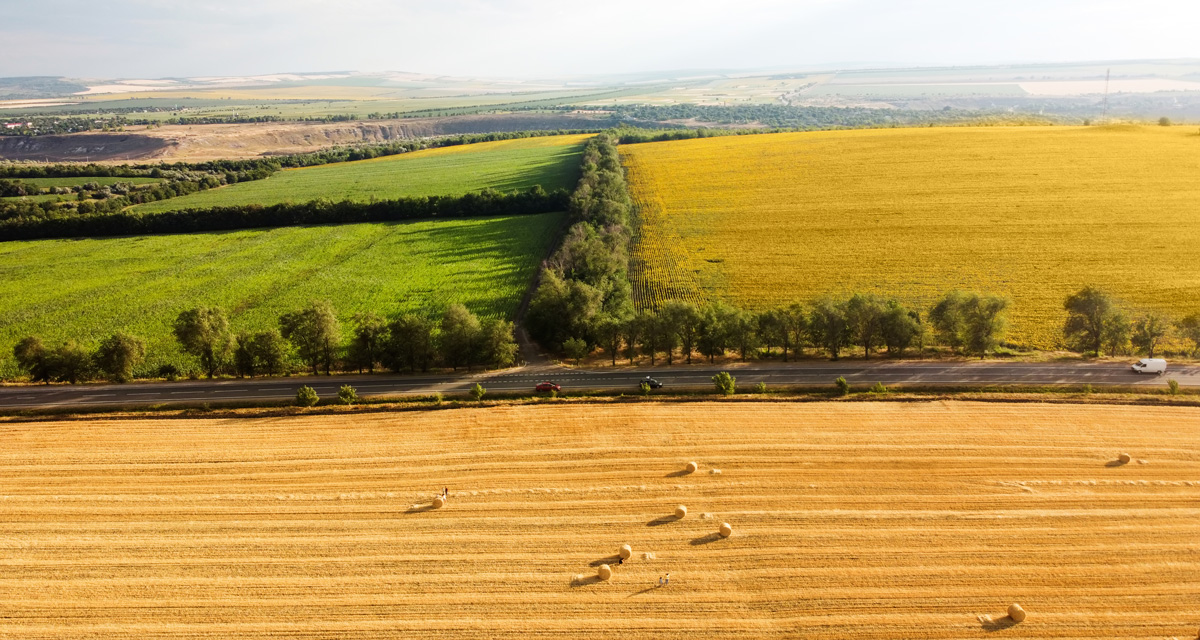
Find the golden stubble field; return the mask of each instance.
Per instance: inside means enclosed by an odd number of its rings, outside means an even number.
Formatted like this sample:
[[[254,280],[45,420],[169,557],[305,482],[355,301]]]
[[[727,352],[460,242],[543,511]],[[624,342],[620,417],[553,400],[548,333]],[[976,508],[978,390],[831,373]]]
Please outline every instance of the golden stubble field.
[[[669,638],[1194,638],[1200,616],[1200,409],[950,402],[864,403],[711,403],[536,406],[260,419],[98,420],[0,424],[0,638],[251,638],[572,637]],[[634,554],[607,583],[591,578],[626,543]],[[1030,617],[1015,627],[1003,616],[1009,603],[1020,602]],[[452,495],[446,508],[428,510],[432,495],[447,485]],[[714,535],[722,521],[734,527],[728,540]],[[1113,462],[1122,450],[1135,458],[1127,465]],[[671,516],[680,503],[689,509],[682,521]],[[696,473],[681,473],[688,460],[699,463]],[[655,585],[669,571],[670,586]]]
[[[625,145],[621,150],[642,222],[631,265],[635,299],[644,307],[675,297],[700,303],[718,298],[753,310],[862,291],[897,298],[924,311],[945,291],[958,288],[1008,296],[1012,301],[1010,339],[1025,346],[1054,349],[1060,341],[1064,297],[1089,283],[1108,289],[1124,301],[1134,315],[1150,309],[1178,317],[1200,310],[1200,138],[1193,127],[991,127],[909,128],[753,135]]]

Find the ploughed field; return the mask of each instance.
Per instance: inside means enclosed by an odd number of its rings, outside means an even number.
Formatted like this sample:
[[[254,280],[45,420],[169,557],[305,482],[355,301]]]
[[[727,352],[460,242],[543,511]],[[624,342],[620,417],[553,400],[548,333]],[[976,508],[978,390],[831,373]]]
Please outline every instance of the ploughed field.
[[[100,419],[0,424],[0,635],[10,638],[250,638],[571,637],[676,638],[1192,638],[1200,621],[1200,409],[1189,408],[980,403],[763,403],[528,405],[413,412],[246,419]],[[1013,601],[1029,614],[1019,625],[1004,616]],[[428,508],[443,486],[451,491],[444,508]],[[595,579],[602,562],[614,569],[609,581]],[[623,565],[615,555],[624,543],[634,552]],[[730,538],[715,535],[723,521],[733,526]],[[1121,450],[1134,456],[1128,465],[1114,461]]]
[[[1059,342],[1065,296],[1090,283],[1111,291],[1135,312],[1153,310],[1181,317],[1200,304],[1200,140],[1192,127],[1100,127],[1001,127],[905,128],[739,136],[626,145],[621,150],[642,223],[631,264],[636,303],[649,307],[674,298],[702,303],[713,298],[757,309],[855,292],[872,292],[927,309],[942,293],[955,288],[1000,294],[1012,299],[1010,341],[1047,349]]]
[[[578,177],[579,155],[588,135],[567,135],[528,138],[436,148],[366,160],[283,170],[266,179],[240,183],[176,198],[134,206],[132,210],[140,213],[257,204],[267,205],[323,199],[334,201],[348,200],[361,202],[420,196],[459,195],[488,188],[504,191],[525,190],[539,185],[548,190],[572,188]]]
[[[172,322],[181,311],[198,306],[221,306],[229,313],[233,331],[259,331],[278,326],[279,316],[316,300],[331,300],[349,336],[354,314],[372,312],[384,317],[403,311],[427,308],[437,312],[458,301],[480,315],[512,317],[541,260],[547,253],[563,213],[518,216],[336,225],[102,239],[44,240],[0,243],[0,376],[20,375],[11,356],[13,345],[27,335],[39,335],[48,345],[71,339],[91,347],[117,330],[139,336],[147,341],[146,372],[168,362],[181,366],[192,361],[181,354],[172,333]]]

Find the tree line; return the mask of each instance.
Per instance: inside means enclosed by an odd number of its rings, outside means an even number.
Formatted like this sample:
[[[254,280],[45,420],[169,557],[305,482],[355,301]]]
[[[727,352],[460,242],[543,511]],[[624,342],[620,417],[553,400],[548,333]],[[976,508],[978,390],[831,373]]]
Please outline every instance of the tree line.
[[[560,351],[568,358],[578,361],[601,348],[615,366],[619,357],[633,364],[639,356],[648,357],[653,366],[660,358],[670,365],[681,359],[690,364],[694,356],[706,357],[710,362],[731,352],[741,359],[781,356],[784,362],[812,351],[836,360],[851,352],[868,359],[873,352],[900,358],[910,349],[922,350],[931,346],[947,347],[955,354],[981,357],[1002,352],[1011,304],[1005,297],[951,290],[923,313],[896,300],[868,294],[855,294],[843,299],[829,298],[754,312],[719,303],[702,306],[673,300],[656,309],[594,314],[584,327],[562,341]],[[1066,347],[1081,353],[1119,355],[1144,354],[1153,358],[1167,338],[1178,337],[1189,343],[1191,356],[1200,354],[1200,311],[1173,322],[1152,311],[1133,319],[1106,292],[1090,286],[1068,296],[1063,303],[1068,316],[1061,330]]]
[[[47,238],[94,237],[164,234],[323,224],[402,221],[426,218],[454,218],[535,214],[561,211],[569,205],[569,194],[564,190],[546,191],[538,185],[524,192],[502,193],[492,190],[458,196],[411,197],[365,203],[361,202],[317,200],[301,203],[284,203],[267,206],[253,204],[203,209],[178,210],[144,214],[130,211],[105,212],[83,215],[59,215],[0,217],[0,240],[23,240]]]
[[[584,148],[580,177],[576,190],[570,196],[569,210],[572,222],[559,247],[540,271],[538,284],[524,320],[532,337],[548,348],[558,351],[567,340],[593,336],[593,326],[599,323],[598,318],[620,316],[632,308],[627,270],[631,237],[630,224],[632,204],[616,147],[616,135],[606,132],[593,137]]]
[[[343,329],[330,302],[317,300],[302,308],[280,316],[277,328],[254,333],[233,333],[226,312],[218,307],[200,307],[182,311],[172,323],[173,334],[181,348],[210,379],[222,374],[243,377],[286,375],[303,368],[315,375],[339,370],[373,373],[378,367],[398,371],[427,371],[432,367],[503,367],[513,365],[518,355],[513,323],[499,318],[481,320],[461,304],[452,304],[438,316],[427,312],[405,312],[387,320],[373,313],[354,315],[350,340],[343,340]],[[12,351],[18,365],[35,382],[79,382],[99,378],[124,383],[136,377],[178,378],[184,369],[169,363],[154,371],[140,371],[147,350],[143,338],[116,331],[91,351],[73,340],[49,347],[38,336],[29,336],[18,342]]]

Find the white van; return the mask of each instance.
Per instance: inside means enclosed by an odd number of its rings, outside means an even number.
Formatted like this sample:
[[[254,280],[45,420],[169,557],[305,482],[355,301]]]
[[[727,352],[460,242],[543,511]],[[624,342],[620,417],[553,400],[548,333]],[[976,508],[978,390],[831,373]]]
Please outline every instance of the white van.
[[[1165,359],[1160,359],[1149,358],[1142,359],[1132,365],[1132,371],[1136,373],[1152,373],[1160,375],[1165,373],[1167,366]]]

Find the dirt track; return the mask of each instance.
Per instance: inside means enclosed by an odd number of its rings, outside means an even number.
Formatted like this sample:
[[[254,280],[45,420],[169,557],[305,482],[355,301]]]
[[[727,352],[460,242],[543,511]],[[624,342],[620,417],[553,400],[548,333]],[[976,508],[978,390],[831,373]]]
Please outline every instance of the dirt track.
[[[58,162],[201,161],[225,158],[235,159],[306,152],[337,145],[386,142],[390,140],[435,136],[542,129],[599,128],[607,125],[582,116],[550,114],[499,114],[332,123],[271,123],[215,125],[171,125],[149,130],[140,129],[123,133],[89,133],[32,137],[0,136],[0,160],[24,160]]]
[[[940,402],[936,403],[682,404],[540,406],[255,420],[91,421],[3,425],[0,433],[0,638],[136,637],[289,638],[479,637],[763,638],[1193,638],[1200,620],[1200,411],[1195,409]],[[591,577],[626,542],[635,552],[608,583]],[[1002,617],[1014,600],[1030,613],[1019,626]],[[433,493],[447,485],[452,494],[445,509],[428,510]],[[723,520],[735,529],[728,540],[713,535]],[[677,503],[690,509],[683,521],[670,516]],[[1132,464],[1115,464],[1119,450],[1133,454]],[[653,586],[664,572],[672,573],[669,588]],[[695,474],[680,473],[689,459],[700,463]]]

